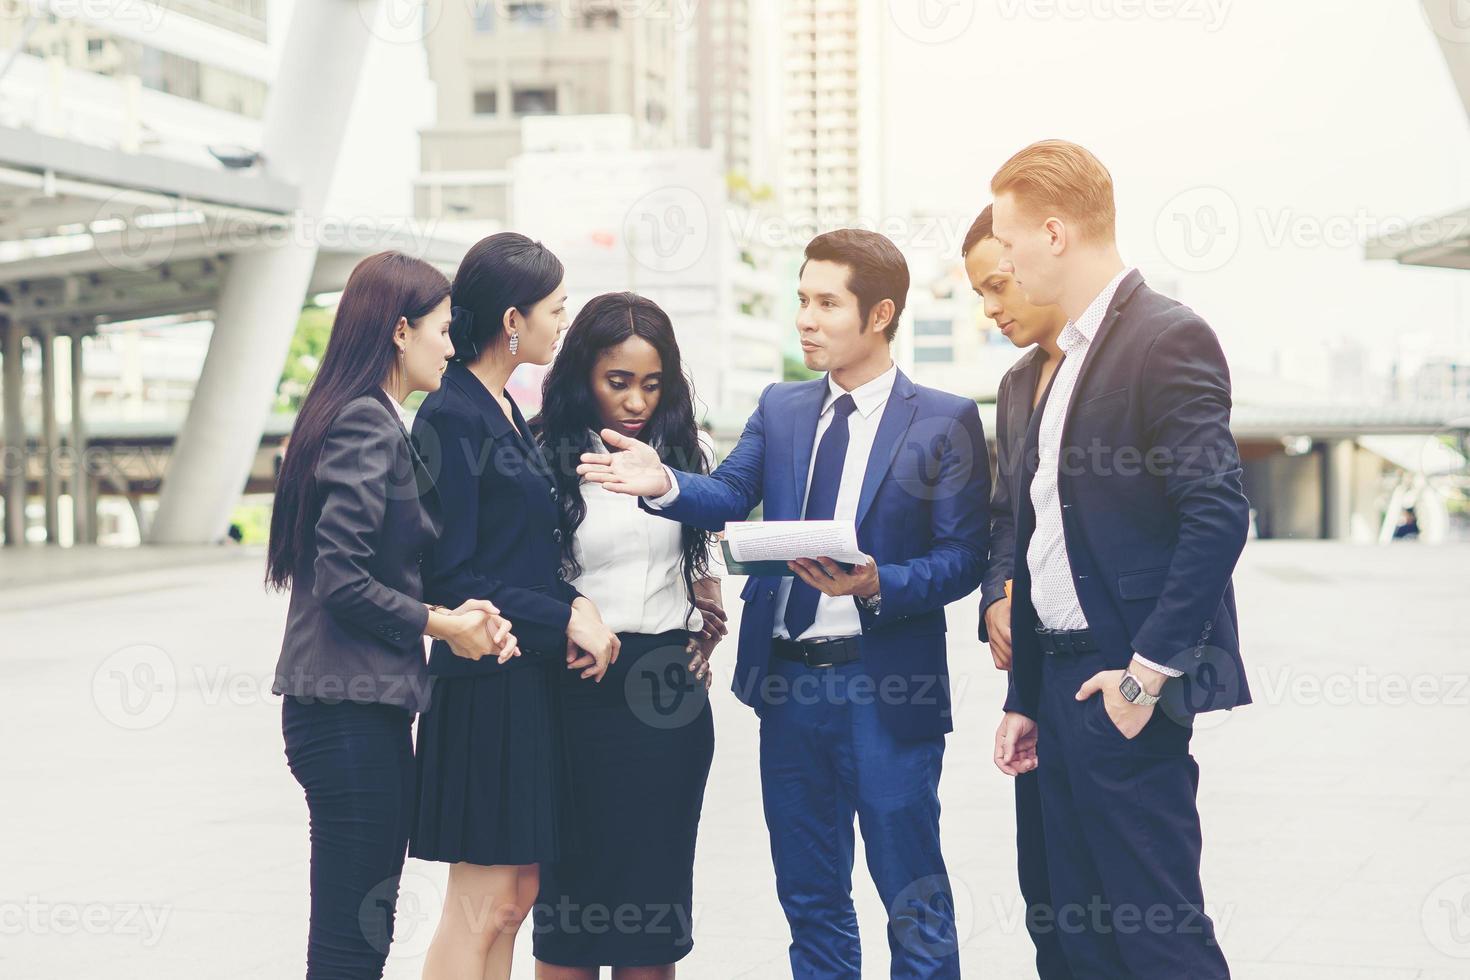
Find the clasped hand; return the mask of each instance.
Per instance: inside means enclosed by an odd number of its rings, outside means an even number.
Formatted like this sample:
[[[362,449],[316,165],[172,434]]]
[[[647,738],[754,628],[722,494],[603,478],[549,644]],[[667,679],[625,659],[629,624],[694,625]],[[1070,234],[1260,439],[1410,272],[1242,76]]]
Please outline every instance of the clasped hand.
[[[452,611],[445,612],[447,624],[440,637],[448,643],[454,655],[477,661],[490,654],[495,654],[499,663],[503,664],[520,655],[517,638],[512,634],[512,622],[500,615],[498,607],[487,600],[471,598]]]
[[[617,661],[621,644],[617,635],[606,626],[594,604],[584,597],[579,597],[571,603],[572,612],[567,628],[566,667],[570,670],[581,670],[581,678],[601,682],[609,667]]]

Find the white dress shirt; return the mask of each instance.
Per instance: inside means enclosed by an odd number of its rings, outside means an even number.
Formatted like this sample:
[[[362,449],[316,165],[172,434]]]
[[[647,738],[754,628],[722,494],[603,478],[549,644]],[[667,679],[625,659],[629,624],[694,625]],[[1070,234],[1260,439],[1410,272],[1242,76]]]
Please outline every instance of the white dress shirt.
[[[388,394],[388,399],[405,430],[411,431],[412,425],[412,420],[407,411],[399,401],[390,394]]]
[[[701,613],[689,603],[682,568],[682,524],[643,512],[637,497],[611,492],[600,484],[583,480],[580,486],[587,512],[573,539],[573,550],[582,570],[569,583],[596,606],[608,628],[619,633],[656,634],[675,629],[700,630],[704,622]],[[714,444],[701,432],[701,448],[712,465]],[[711,575],[717,575],[716,549],[711,550]],[[599,437],[594,435],[594,451],[607,452]]]
[[[832,520],[854,521],[870,454],[882,415],[896,378],[897,366],[892,365],[882,374],[848,393],[827,375],[828,389],[817,423],[807,478],[808,495],[821,439],[833,420],[833,404],[844,394],[852,394],[856,409],[848,416],[849,440]],[[853,596],[833,596],[819,595],[815,619],[811,627],[796,639],[834,638],[860,635],[863,627]],[[789,639],[784,620],[793,577],[782,577],[777,597],[774,636]],[[678,498],[678,483],[670,472],[671,491],[648,503],[655,508],[665,506]]]
[[[1111,280],[1076,321],[1068,321],[1057,341],[1064,356],[1056,370],[1039,427],[1039,466],[1029,489],[1037,523],[1028,548],[1027,561],[1032,580],[1031,599],[1042,627],[1054,630],[1080,630],[1089,628],[1075,588],[1074,574],[1067,551],[1058,485],[1061,437],[1075,387],[1093,341],[1118,288],[1131,269],[1126,268]],[[1137,657],[1140,662],[1170,676],[1180,676],[1180,672]]]

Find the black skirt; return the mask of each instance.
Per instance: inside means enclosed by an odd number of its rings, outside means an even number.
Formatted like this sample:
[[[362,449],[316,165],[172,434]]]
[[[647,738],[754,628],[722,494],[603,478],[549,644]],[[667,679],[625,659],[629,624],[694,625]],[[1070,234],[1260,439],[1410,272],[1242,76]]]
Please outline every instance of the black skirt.
[[[430,708],[420,716],[416,756],[417,798],[408,853],[417,859],[451,863],[465,862],[484,866],[537,864],[555,860],[564,844],[566,773],[560,719],[558,672],[571,673],[556,658],[537,658],[514,669],[470,677],[435,677]]]
[[[621,655],[600,684],[580,680],[574,671],[562,680],[562,703],[572,801],[570,836],[573,841],[559,860],[541,867],[541,891],[534,909],[533,944],[536,959],[559,966],[648,966],[676,962],[692,950],[692,883],[697,829],[714,748],[713,720],[704,686],[688,672],[687,631],[674,631],[657,635],[621,634]]]

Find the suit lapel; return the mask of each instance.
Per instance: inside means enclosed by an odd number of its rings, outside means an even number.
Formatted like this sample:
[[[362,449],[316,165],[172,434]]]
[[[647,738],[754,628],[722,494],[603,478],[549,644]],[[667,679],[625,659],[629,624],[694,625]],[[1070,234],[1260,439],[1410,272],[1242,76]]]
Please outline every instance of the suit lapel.
[[[480,412],[493,438],[498,440],[508,438],[525,459],[529,470],[550,484],[550,472],[547,461],[535,439],[527,440],[518,427],[526,424],[513,397],[507,394],[515,421],[507,417],[495,397],[468,368],[460,364],[452,364],[446,371],[446,380],[454,383]]]
[[[824,378],[809,382],[808,387],[797,394],[791,407],[792,420],[793,472],[795,495],[795,516],[799,518],[804,510],[807,482],[815,440],[815,434],[829,382]]]
[[[1020,512],[1025,513],[1029,512],[1030,504],[1030,487],[1039,464],[1039,433],[1042,419],[1056,380],[1061,368],[1060,363],[1053,373],[1041,398],[1031,413],[1030,419],[1024,431],[1024,440],[1021,446],[1022,455],[1019,464],[1022,470],[1019,490],[1022,498]]]
[[[1017,370],[1007,392],[1008,398],[1005,434],[1012,449],[1021,444],[1025,437],[1034,409],[1041,367],[1045,359],[1044,353],[1038,347],[1033,347]]]
[[[1095,366],[1108,337],[1119,320],[1126,305],[1134,293],[1143,283],[1141,274],[1135,269],[1129,272],[1118,286],[1102,322],[1088,347],[1087,353],[1074,386],[1061,431],[1061,445],[1066,445],[1067,436],[1075,409],[1084,399],[1083,392],[1089,374]]]
[[[889,398],[884,407],[865,471],[855,518],[855,527],[861,526],[877,492],[895,458],[916,411],[914,385],[902,372],[897,371]]]

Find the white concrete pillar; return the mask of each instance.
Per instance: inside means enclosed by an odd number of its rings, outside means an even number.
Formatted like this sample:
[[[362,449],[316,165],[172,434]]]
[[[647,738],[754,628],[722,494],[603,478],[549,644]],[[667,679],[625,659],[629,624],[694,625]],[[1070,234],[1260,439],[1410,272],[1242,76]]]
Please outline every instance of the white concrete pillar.
[[[22,413],[22,392],[24,380],[22,365],[22,332],[20,327],[8,318],[0,316],[0,340],[3,344],[3,423],[3,460],[5,501],[4,542],[8,547],[25,545],[26,455],[27,444]]]
[[[1351,439],[1337,439],[1326,444],[1324,454],[1324,531],[1326,539],[1345,540],[1350,537],[1356,450],[1356,442]]]
[[[90,476],[87,469],[87,437],[84,407],[84,347],[85,329],[77,328],[70,334],[71,404],[69,437],[73,461],[70,491],[73,511],[73,544],[96,543],[96,516]]]
[[[160,494],[159,508],[148,536],[155,543],[213,543],[225,536],[229,515],[245,487],[318,253],[317,230],[381,0],[299,0],[294,6],[277,76],[272,86],[260,148],[268,171],[300,188],[297,226],[287,240],[233,257],[217,305],[214,332],[186,422],[178,436]]]
[[[45,515],[44,523],[47,545],[59,544],[59,491],[58,464],[61,456],[56,403],[57,396],[55,350],[55,332],[52,324],[44,323],[37,331],[35,337],[41,348],[41,380],[42,422],[40,444]]]

